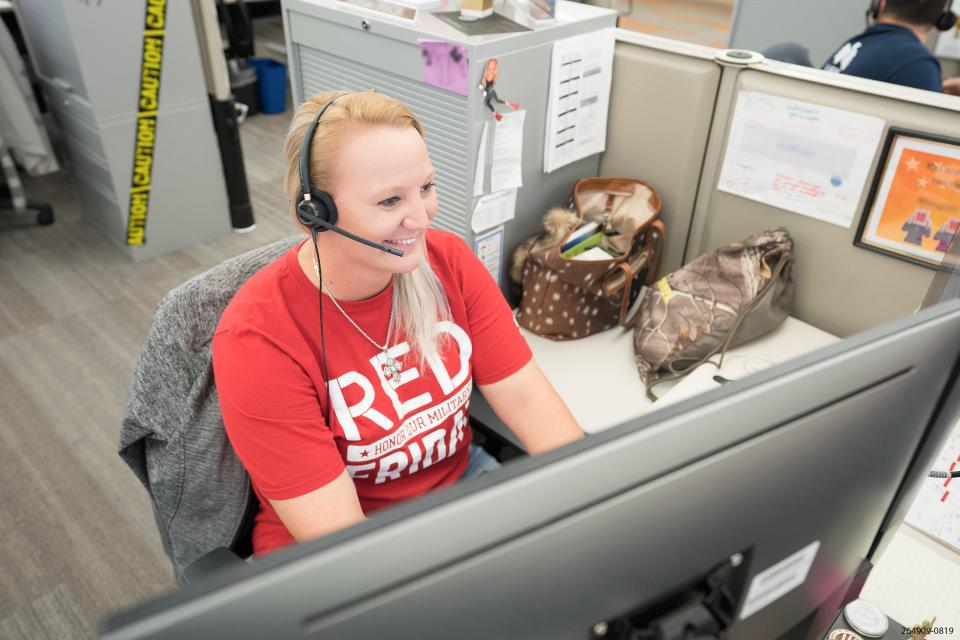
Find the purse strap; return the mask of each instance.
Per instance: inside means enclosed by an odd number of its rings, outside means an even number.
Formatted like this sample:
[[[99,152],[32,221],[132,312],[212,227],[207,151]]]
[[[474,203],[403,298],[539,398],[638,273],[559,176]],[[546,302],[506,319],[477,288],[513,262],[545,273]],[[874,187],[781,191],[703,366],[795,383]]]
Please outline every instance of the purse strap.
[[[695,360],[691,358],[694,362],[681,371],[676,370],[675,363],[684,359],[675,360],[668,365],[670,375],[662,375],[648,376],[645,382],[647,398],[654,402],[659,398],[653,393],[652,388],[659,384],[684,377],[701,365],[709,362],[719,369],[722,365],[726,353],[747,316],[754,310],[771,290],[786,266],[793,263],[794,259],[793,254],[788,254],[780,259],[773,271],[770,279],[764,286],[751,303],[738,313],[733,325],[722,341],[703,357]],[[715,363],[710,359],[719,352],[720,360]]]

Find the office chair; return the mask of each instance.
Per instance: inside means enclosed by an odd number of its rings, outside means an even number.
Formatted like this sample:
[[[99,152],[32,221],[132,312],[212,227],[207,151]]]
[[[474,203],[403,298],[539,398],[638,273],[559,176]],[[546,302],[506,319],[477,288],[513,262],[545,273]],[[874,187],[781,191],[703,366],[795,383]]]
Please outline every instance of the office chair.
[[[24,215],[31,211],[36,213],[36,221],[38,225],[45,226],[54,223],[54,214],[52,206],[47,203],[27,199],[25,194],[13,159],[1,136],[0,139],[0,211],[12,211],[17,215]]]
[[[789,63],[809,67],[814,66],[811,60],[809,49],[799,43],[793,42],[785,42],[770,46],[761,52],[764,58]]]
[[[297,236],[269,244],[225,261],[170,291],[161,301],[134,372],[123,417],[118,453],[149,492],[164,548],[171,561],[177,581],[182,584],[225,563],[252,555],[252,523],[259,506],[246,472],[229,443],[222,421],[212,370],[211,341],[221,315],[240,286],[254,274],[294,246],[303,236]]]

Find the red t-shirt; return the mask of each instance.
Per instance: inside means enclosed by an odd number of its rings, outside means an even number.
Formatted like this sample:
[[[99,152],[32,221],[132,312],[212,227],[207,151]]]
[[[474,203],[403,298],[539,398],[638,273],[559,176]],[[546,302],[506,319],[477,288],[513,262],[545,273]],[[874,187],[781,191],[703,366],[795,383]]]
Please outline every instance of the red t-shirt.
[[[318,292],[299,266],[296,247],[260,271],[241,287],[220,319],[212,344],[215,379],[227,435],[250,476],[261,505],[253,530],[254,553],[259,555],[295,541],[267,500],[296,498],[328,484],[346,468],[353,479],[364,514],[457,482],[466,468],[471,437],[466,413],[473,385],[494,383],[518,371],[532,357],[506,302],[487,270],[461,239],[444,231],[428,230],[426,239],[428,258],[447,295],[453,321],[437,327],[451,337],[439,361],[426,362],[421,370],[406,341],[391,340],[390,354],[404,365],[398,385],[383,375],[380,350],[364,338],[325,295],[322,303],[331,406],[329,426],[324,421],[322,407],[325,397],[320,341]],[[376,341],[386,337],[393,285],[368,300],[339,303],[354,321]]]

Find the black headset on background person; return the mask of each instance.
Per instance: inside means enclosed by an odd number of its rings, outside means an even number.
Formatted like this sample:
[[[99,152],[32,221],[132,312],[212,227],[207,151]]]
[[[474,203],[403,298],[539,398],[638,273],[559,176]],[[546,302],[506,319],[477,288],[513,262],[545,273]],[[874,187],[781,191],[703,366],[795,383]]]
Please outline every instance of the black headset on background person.
[[[404,251],[386,246],[358,236],[336,226],[338,215],[337,207],[331,195],[325,191],[312,188],[309,177],[310,173],[309,164],[310,148],[315,131],[324,112],[338,99],[346,94],[338,94],[329,100],[319,111],[308,127],[302,143],[299,165],[299,174],[301,186],[301,194],[296,206],[296,213],[298,221],[310,230],[312,239],[316,246],[317,233],[329,230],[360,243],[397,256],[404,256]]]
[[[951,29],[956,25],[958,18],[957,14],[952,11],[952,4],[953,0],[945,0],[943,11],[934,24],[938,31],[947,31]],[[866,13],[868,25],[874,20],[878,19],[879,7],[881,0],[871,0],[871,4]]]

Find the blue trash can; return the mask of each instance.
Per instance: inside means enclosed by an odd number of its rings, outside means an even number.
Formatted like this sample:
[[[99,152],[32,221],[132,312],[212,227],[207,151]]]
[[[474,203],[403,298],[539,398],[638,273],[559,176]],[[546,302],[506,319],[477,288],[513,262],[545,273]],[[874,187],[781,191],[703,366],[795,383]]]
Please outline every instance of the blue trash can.
[[[256,68],[258,80],[258,94],[260,111],[264,113],[280,113],[286,110],[287,83],[286,78],[286,65],[273,59],[265,58],[249,58],[249,64]]]

